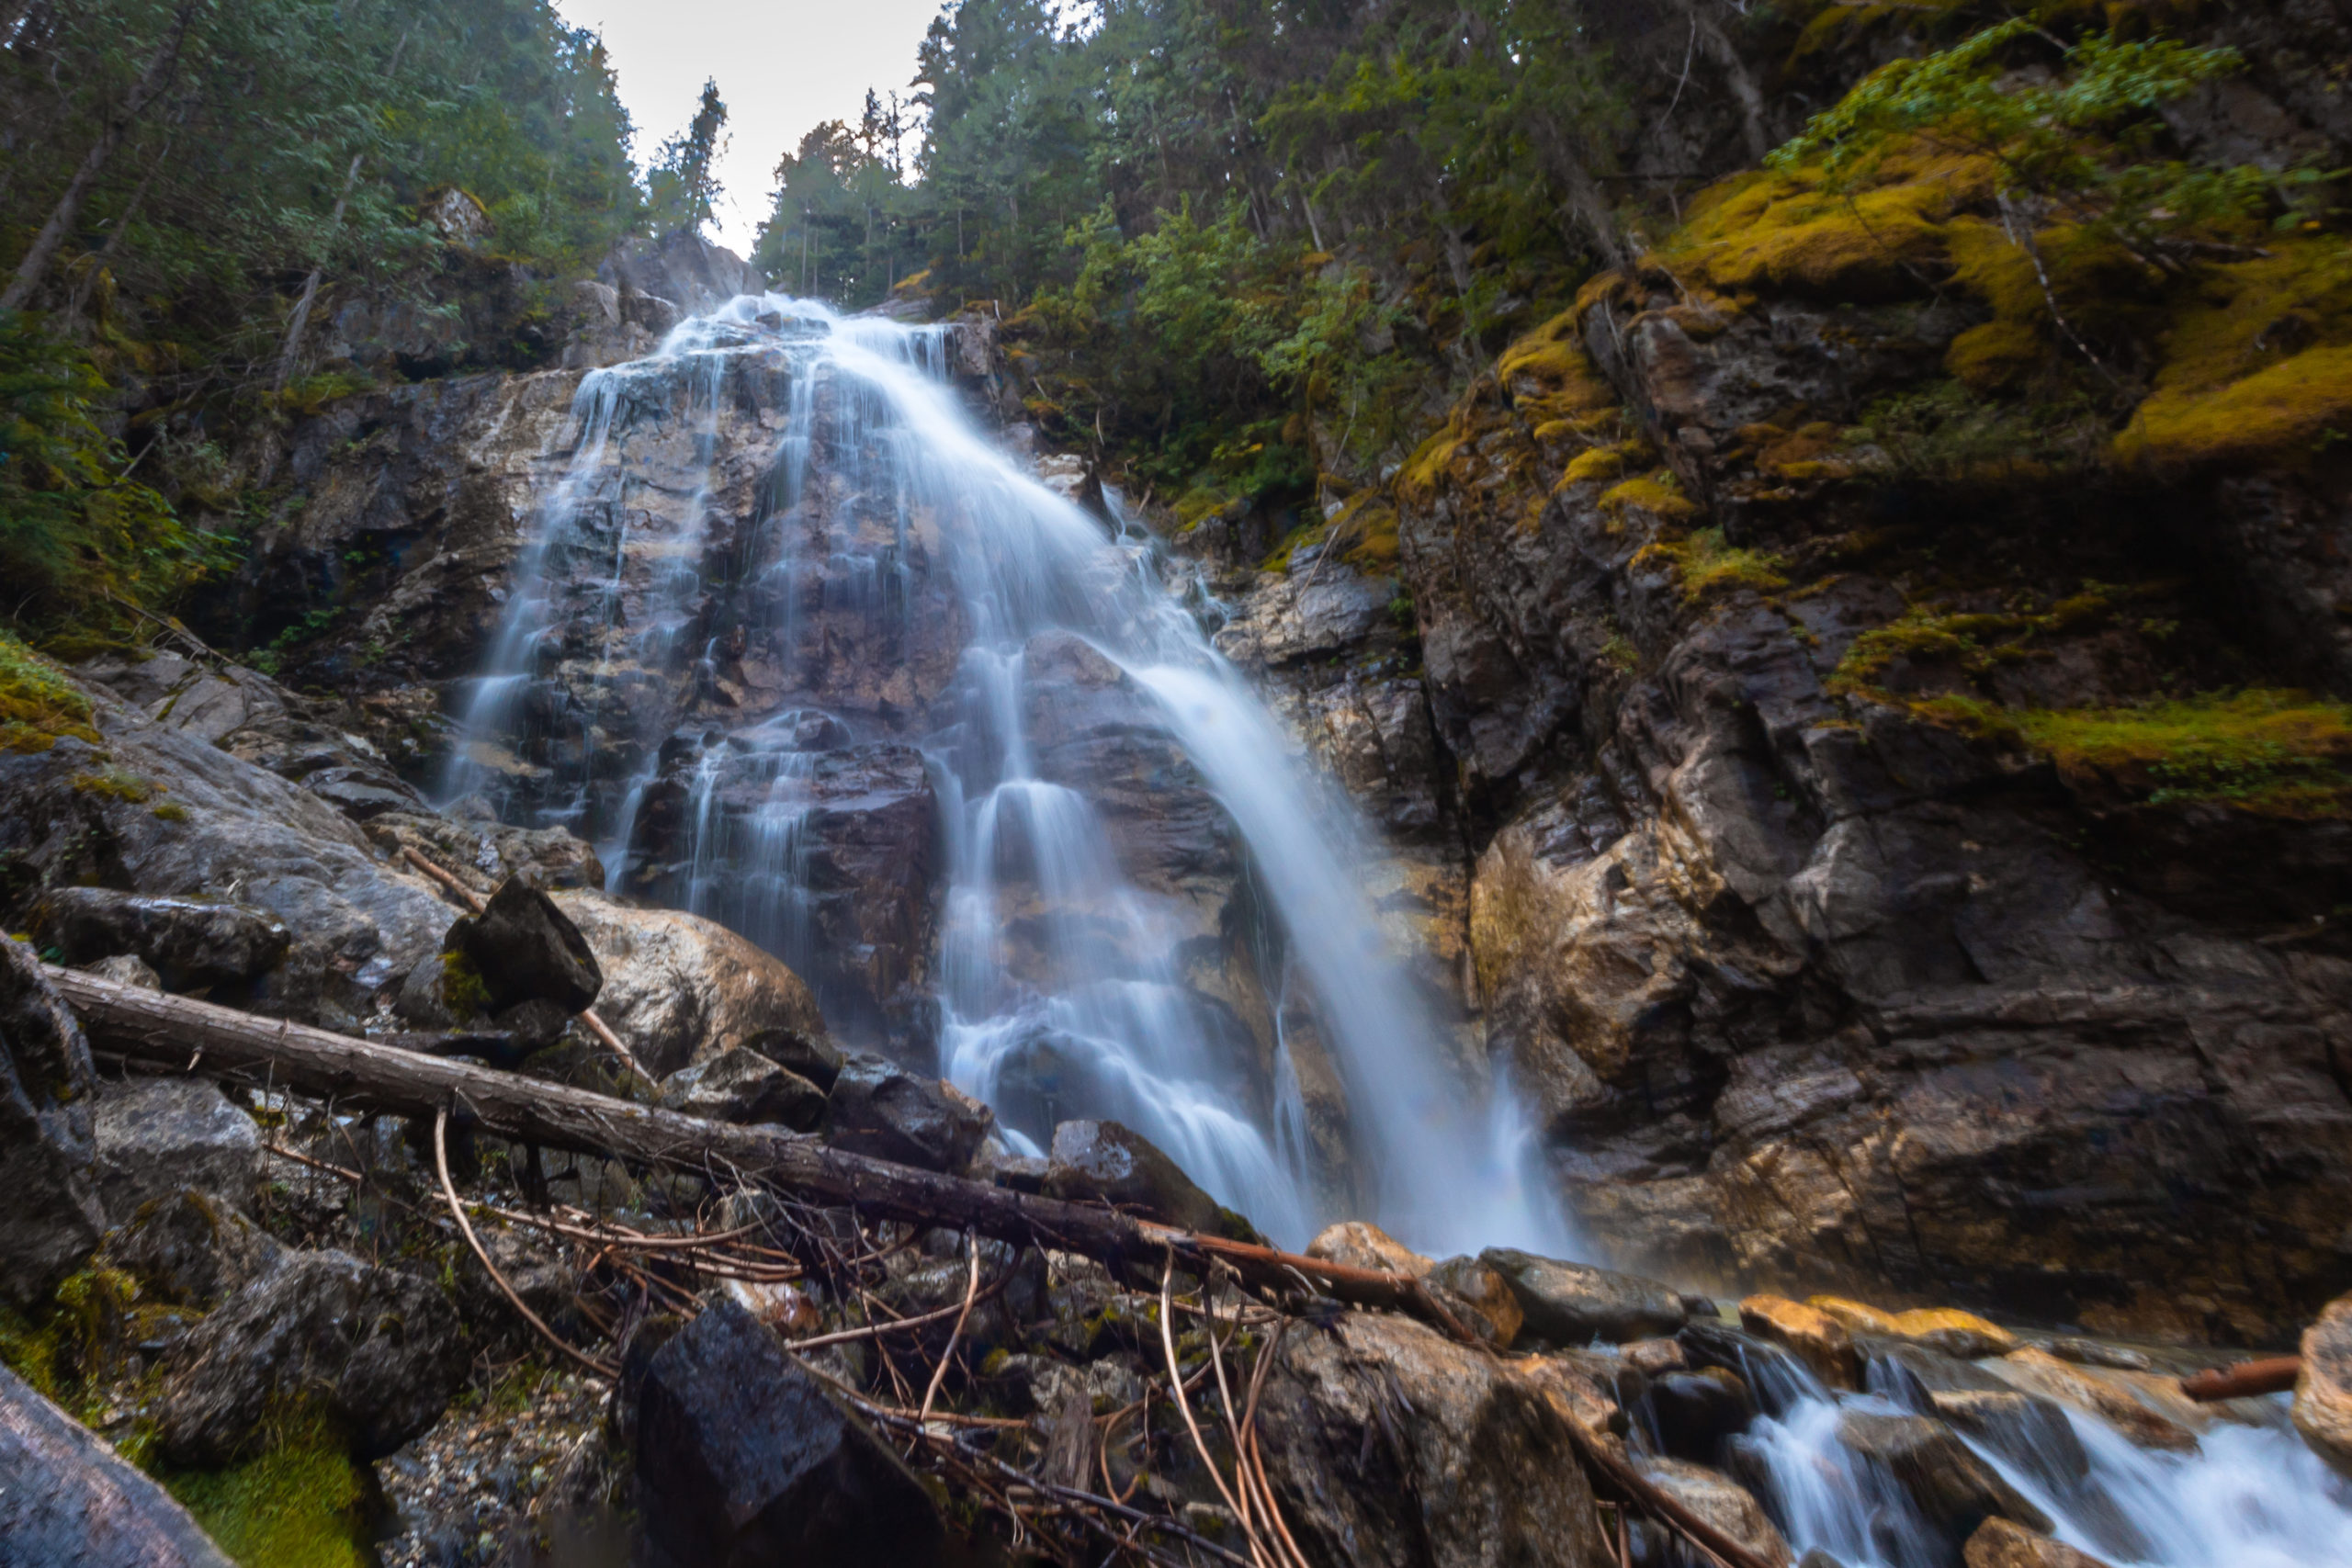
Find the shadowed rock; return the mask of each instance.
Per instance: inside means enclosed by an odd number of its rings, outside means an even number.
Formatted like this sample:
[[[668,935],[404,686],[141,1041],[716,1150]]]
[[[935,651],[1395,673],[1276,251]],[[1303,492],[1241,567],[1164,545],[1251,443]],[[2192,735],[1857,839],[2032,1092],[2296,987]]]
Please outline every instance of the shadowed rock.
[[[268,911],[219,898],[137,895],[97,886],[57,888],[49,895],[40,912],[42,932],[71,965],[84,965],[120,954],[134,954],[154,969],[167,989],[176,991],[250,982],[281,962],[293,941],[288,928]]]
[[[1113,1121],[1071,1121],[1059,1123],[1055,1129],[1044,1189],[1048,1196],[1081,1201],[1099,1200],[1189,1230],[1216,1230],[1219,1206],[1172,1159],[1139,1134]]]
[[[76,1568],[232,1568],[228,1559],[160,1485],[117,1456],[109,1445],[46,1400],[5,1366],[0,1364],[0,1562],[23,1565],[72,1564]]]
[[[739,1048],[702,1064],[672,1074],[662,1083],[662,1103],[667,1108],[705,1118],[740,1123],[778,1123],[801,1132],[814,1132],[824,1120],[827,1105],[825,1093],[805,1078],[751,1050]]]
[[[718,1568],[790,1562],[811,1568],[861,1568],[867,1563],[918,1568],[944,1558],[946,1532],[922,1483],[869,1430],[833,1403],[815,1378],[788,1360],[767,1332],[732,1301],[719,1301],[653,1354],[636,1393],[634,1428],[639,1494],[650,1544],[671,1563]]]
[[[96,1187],[96,1150],[91,1110],[96,1077],[80,1027],[41,974],[36,953],[23,943],[0,937],[0,1297],[27,1304],[39,1301],[94,1247],[106,1225]]]
[[[828,1140],[847,1150],[947,1173],[967,1169],[994,1121],[988,1109],[941,1081],[907,1070],[877,1056],[851,1056],[834,1082],[825,1126]]]
[[[1907,1491],[1922,1516],[1955,1542],[1965,1541],[1985,1519],[1997,1517],[2045,1533],[2053,1522],[1981,1460],[1943,1423],[1921,1416],[1875,1414],[1849,1409],[1839,1420],[1838,1440],[1892,1475]]]
[[[507,878],[479,916],[457,922],[447,937],[446,947],[463,953],[480,976],[492,1010],[503,1010],[530,1000],[547,1000],[573,1015],[592,1006],[605,982],[596,956],[580,930],[548,895],[518,877]]]
[[[217,1195],[240,1207],[250,1202],[259,1175],[261,1139],[255,1122],[215,1085],[201,1079],[150,1078],[107,1085],[98,1098],[95,1117],[101,1197],[110,1218],[127,1218],[148,1201],[187,1187]]]

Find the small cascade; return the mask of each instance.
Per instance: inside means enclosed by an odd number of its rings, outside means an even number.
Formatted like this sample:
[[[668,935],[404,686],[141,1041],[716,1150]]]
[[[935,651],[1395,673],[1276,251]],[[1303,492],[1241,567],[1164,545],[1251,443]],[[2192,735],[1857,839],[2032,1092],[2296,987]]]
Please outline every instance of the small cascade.
[[[507,820],[569,823],[602,843],[612,886],[720,919],[809,976],[835,1024],[934,1053],[939,1072],[995,1106],[1008,1142],[1036,1151],[1059,1120],[1093,1115],[1125,1121],[1167,1149],[1213,1194],[1293,1246],[1329,1217],[1287,1019],[1307,1016],[1343,1087],[1358,1203],[1409,1244],[1442,1253],[1498,1243],[1570,1252],[1507,1085],[1457,1082],[1427,1006],[1371,917],[1350,856],[1365,837],[1340,793],[1302,771],[1265,707],[1207,641],[1223,608],[1108,496],[1110,524],[1034,479],[972,421],[948,378],[945,330],[836,315],[822,306],[768,295],[680,325],[655,356],[583,380],[569,463],[539,510],[501,635],[462,712],[466,740],[443,795],[482,794]],[[935,805],[936,927],[914,965],[884,951],[933,913],[922,886],[884,919],[875,896],[844,916],[858,848],[838,826],[919,789]],[[1227,942],[1212,886],[1246,886],[1264,930],[1255,962],[1283,1018],[1253,1032],[1206,972]],[[928,876],[913,863],[865,870],[865,886]],[[895,984],[922,986],[922,1010],[876,1002]],[[589,558],[618,564],[594,590],[582,581]]]

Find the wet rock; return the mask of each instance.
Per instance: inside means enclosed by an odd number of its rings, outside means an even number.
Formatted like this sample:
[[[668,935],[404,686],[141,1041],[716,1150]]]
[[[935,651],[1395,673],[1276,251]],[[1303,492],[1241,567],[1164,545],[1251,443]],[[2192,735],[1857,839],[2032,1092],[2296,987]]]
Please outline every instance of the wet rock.
[[[960,1172],[968,1168],[993,1122],[988,1109],[943,1081],[907,1070],[877,1056],[849,1056],[833,1085],[824,1130],[827,1140],[844,1149],[938,1171]]]
[[[1509,1280],[1482,1258],[1464,1256],[1438,1262],[1423,1277],[1423,1283],[1454,1311],[1456,1316],[1467,1318],[1466,1325],[1498,1349],[1509,1349],[1522,1326],[1523,1312]]]
[[[707,1309],[651,1357],[635,1398],[636,1472],[648,1542],[673,1563],[733,1568],[787,1562],[820,1568],[855,1568],[882,1562],[913,1568],[944,1560],[946,1534],[927,1491],[889,1449],[830,1399],[817,1380],[787,1360],[770,1335],[733,1303],[721,1301]]]
[[[1892,1314],[1856,1302],[1834,1296],[1810,1296],[1806,1303],[1838,1321],[1850,1332],[1899,1339],[1962,1359],[2003,1355],[2018,1347],[2015,1335],[1974,1314],[1954,1309],[1917,1309]]]
[[[1744,1381],[1726,1369],[1710,1367],[1695,1371],[1667,1371],[1651,1377],[1646,1395],[1660,1447],[1669,1455],[1700,1463],[1713,1463],[1728,1439],[1745,1431],[1757,1415],[1755,1402]]]
[[[160,1440],[175,1462],[199,1466],[223,1463],[249,1450],[275,1403],[289,1398],[322,1396],[363,1458],[385,1456],[434,1424],[463,1378],[466,1362],[455,1312],[435,1286],[400,1270],[369,1265],[337,1250],[288,1252],[206,1317],[174,1351],[157,1413]]]
[[[2144,1372],[2152,1370],[2153,1360],[2143,1352],[2098,1340],[2075,1337],[2061,1337],[2035,1342],[2034,1347],[2060,1359],[2084,1366]]]
[[[491,1008],[499,1011],[528,1000],[551,1001],[571,1015],[593,1006],[605,982],[597,959],[577,925],[547,893],[514,876],[500,886],[479,916],[458,921],[448,933],[446,947],[467,957],[487,992]]]
[[[217,1195],[238,1208],[250,1202],[260,1172],[261,1137],[254,1120],[209,1080],[179,1078],[138,1078],[105,1086],[98,1096],[95,1119],[101,1197],[109,1216],[129,1217],[150,1200],[187,1188]]]
[[[205,1192],[186,1189],[148,1201],[106,1237],[102,1256],[109,1265],[133,1274],[158,1300],[206,1311],[271,1269],[288,1249],[243,1213]]]
[[[2291,1403],[2294,1426],[2312,1448],[2346,1476],[2352,1476],[2352,1295],[2333,1301],[2305,1332],[2301,1342],[2302,1364]]]
[[[798,1132],[814,1132],[825,1119],[827,1096],[811,1082],[752,1050],[739,1048],[671,1075],[662,1081],[662,1102],[666,1108],[713,1120],[741,1123],[776,1123]]]
[[[1657,1338],[1634,1341],[1623,1346],[1620,1352],[1626,1364],[1648,1376],[1655,1377],[1668,1371],[1684,1370],[1690,1364],[1679,1340],[1671,1338]]]
[[[1825,1382],[1835,1387],[1852,1389],[1860,1387],[1860,1360],[1844,1326],[1823,1312],[1781,1296],[1762,1294],[1745,1297],[1738,1305],[1743,1328],[1793,1351]]]
[[[288,926],[264,909],[210,897],[146,896],[87,886],[54,889],[48,897],[40,914],[43,937],[62,951],[66,964],[82,966],[116,954],[132,953],[154,969],[168,990],[179,991],[243,984],[258,977],[281,962],[292,942]]]
[[[1068,1200],[1103,1201],[1190,1231],[1216,1231],[1219,1207],[1172,1159],[1139,1134],[1114,1121],[1071,1121],[1059,1123],[1054,1130],[1045,1186],[1046,1195]]]
[[[677,911],[630,908],[594,892],[556,894],[554,902],[581,929],[605,979],[595,1008],[599,1015],[654,1074],[664,1075],[706,1058],[765,1039],[774,1056],[778,1037],[821,1043],[830,1038],[816,1002],[797,976],[782,962],[717,923]]]
[[[119,984],[159,993],[164,989],[160,977],[152,966],[134,954],[122,953],[81,966],[93,976]]]
[[[1032,1194],[1043,1194],[1051,1162],[1045,1157],[1016,1155],[992,1142],[983,1148],[975,1168],[975,1175],[995,1185]]]
[[[1964,1558],[1966,1568],[2109,1568],[2102,1560],[2004,1518],[1988,1518],[1966,1541]]]
[[[1894,1476],[1905,1487],[1924,1517],[1955,1541],[1965,1541],[1987,1517],[1998,1517],[2044,1533],[2054,1527],[2050,1519],[1972,1452],[1944,1423],[1918,1416],[1874,1414],[1849,1409],[1839,1419],[1838,1440]]]
[[[593,846],[563,828],[526,829],[496,822],[463,822],[443,816],[396,811],[370,818],[364,829],[368,840],[396,861],[403,850],[415,849],[485,898],[509,877],[522,876],[532,885],[548,889],[602,888],[606,873]]]
[[[2126,1389],[2090,1371],[2030,1347],[1984,1364],[1987,1370],[2015,1386],[2075,1407],[2099,1419],[2141,1447],[2184,1452],[2196,1449],[2198,1439],[2190,1430],[2140,1403]]]
[[[1612,1343],[1673,1334],[1682,1326],[1689,1315],[1677,1292],[1654,1280],[1583,1265],[1545,1258],[1513,1249],[1489,1248],[1480,1258],[1508,1280],[1525,1314],[1525,1333],[1555,1345],[1581,1347],[1597,1339]]]
[[[1376,1226],[1363,1221],[1347,1221],[1329,1225],[1309,1242],[1305,1256],[1341,1265],[1421,1277],[1434,1266],[1432,1260],[1404,1247]]]
[[[1962,1432],[1978,1439],[2012,1462],[2027,1467],[2033,1472],[2078,1480],[2088,1473],[2089,1458],[2060,1406],[2052,1401],[2015,1391],[1955,1390],[1932,1392],[1928,1401],[1933,1414]]]
[[[1757,1556],[1770,1568],[1788,1568],[1796,1559],[1786,1541],[1753,1495],[1724,1473],[1702,1464],[1670,1459],[1642,1461],[1640,1473],[1693,1513]]]
[[[749,1039],[745,1046],[807,1080],[823,1093],[830,1093],[844,1062],[844,1055],[825,1034],[782,1029],[765,1031]]]
[[[231,1568],[230,1562],[184,1508],[153,1480],[118,1457],[110,1446],[0,1365],[0,1562],[20,1564],[72,1564],[78,1568]]]
[[[0,1298],[26,1305],[40,1301],[94,1248],[106,1224],[97,1188],[96,1149],[91,1106],[97,1082],[79,1024],[41,973],[37,954],[24,943],[0,936]]]
[[[1569,1417],[1533,1375],[1522,1375],[1481,1350],[1457,1345],[1417,1322],[1389,1314],[1343,1314],[1327,1329],[1292,1327],[1283,1337],[1259,1411],[1259,1437],[1287,1521],[1311,1562],[1347,1562],[1373,1568],[1460,1568],[1516,1562],[1596,1568],[1615,1562],[1601,1536],[1591,1494],[1564,1424]]]

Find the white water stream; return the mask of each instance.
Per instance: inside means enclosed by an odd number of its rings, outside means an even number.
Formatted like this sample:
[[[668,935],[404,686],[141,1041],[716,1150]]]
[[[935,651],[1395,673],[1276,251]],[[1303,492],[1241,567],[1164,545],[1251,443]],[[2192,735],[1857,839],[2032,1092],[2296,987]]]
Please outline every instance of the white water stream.
[[[1156,701],[1167,728],[1230,817],[1343,1076],[1357,1158],[1380,1223],[1409,1244],[1441,1255],[1497,1244],[1567,1254],[1562,1223],[1528,1169],[1535,1152],[1505,1084],[1465,1088],[1446,1069],[1438,1031],[1370,914],[1351,856],[1370,837],[1332,788],[1303,773],[1261,702],[1218,655],[1149,541],[1104,523],[1039,482],[980,430],[945,378],[943,330],[838,316],[822,305],[767,295],[681,324],[650,359],[591,373],[579,388],[575,455],[541,510],[501,636],[462,717],[468,737],[442,792],[448,800],[495,783],[496,742],[516,735],[560,637],[600,637],[605,661],[674,670],[711,482],[723,360],[748,356],[784,371],[789,389],[775,448],[772,505],[755,546],[757,615],[790,637],[810,566],[884,615],[905,602],[909,533],[920,521],[939,547],[969,633],[948,714],[923,744],[944,818],[947,883],[937,965],[938,1070],[1000,1110],[1009,1139],[1034,1149],[1052,1130],[1034,1105],[1008,1101],[1008,1077],[1050,1062],[1054,1114],[1122,1120],[1164,1147],[1203,1186],[1282,1242],[1298,1246],[1325,1220],[1311,1197],[1302,1103],[1285,1044],[1269,1076],[1243,1060],[1178,974],[1179,911],[1130,878],[1083,781],[1039,777],[1029,730],[1029,661],[1041,636],[1074,635]],[[796,962],[808,957],[797,856],[808,764],[799,732],[822,715],[760,715],[703,754],[688,810],[695,852],[687,901]],[[617,583],[607,604],[561,602],[555,562],[628,549],[624,468],[610,440],[617,410],[633,404],[693,429],[704,476],[692,528],[670,542],[647,627],[621,626]],[[895,517],[895,546],[861,546],[830,511],[813,545],[806,509],[820,491]],[[768,782],[768,799],[748,824],[725,825],[714,806],[721,776],[749,755]],[[611,823],[605,858],[617,877],[653,762]],[[582,765],[578,789],[539,808],[540,820],[588,820],[590,767]],[[596,713],[538,713],[537,721],[591,735]],[[1023,918],[1045,933],[1015,953],[1005,932]]]

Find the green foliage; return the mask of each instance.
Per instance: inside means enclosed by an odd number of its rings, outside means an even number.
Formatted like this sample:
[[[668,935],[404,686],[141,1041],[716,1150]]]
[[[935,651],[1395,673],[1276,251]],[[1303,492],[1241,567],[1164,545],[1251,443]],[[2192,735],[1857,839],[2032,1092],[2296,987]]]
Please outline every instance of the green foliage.
[[[2241,69],[2244,61],[2230,48],[2195,48],[2167,37],[2126,41],[2094,32],[2064,51],[2060,74],[2020,82],[2003,73],[2013,53],[2050,39],[2030,20],[2013,17],[1925,59],[1899,59],[1874,72],[1767,161],[1786,173],[1816,166],[1831,189],[1866,187],[1889,157],[1923,143],[1944,152],[1992,160],[2003,196],[2029,196],[2153,265],[2178,265],[2187,243],[2245,225],[2277,197],[2325,177],[2310,167],[2278,175],[2251,166],[2221,166],[2164,158],[2156,152],[2165,130],[2157,110],[2199,85]]]
[[[706,81],[695,113],[684,130],[664,141],[649,173],[651,212],[659,227],[698,232],[711,219],[722,187],[713,173],[713,164],[725,149],[728,111],[714,79]]]
[[[99,404],[109,389],[85,350],[52,336],[30,315],[20,312],[0,319],[0,571],[11,583],[11,607],[22,623],[52,629],[71,620],[91,627],[117,624],[127,606],[164,604],[200,575],[214,558],[213,542],[183,527],[163,495],[130,476],[130,462],[98,424]]]

